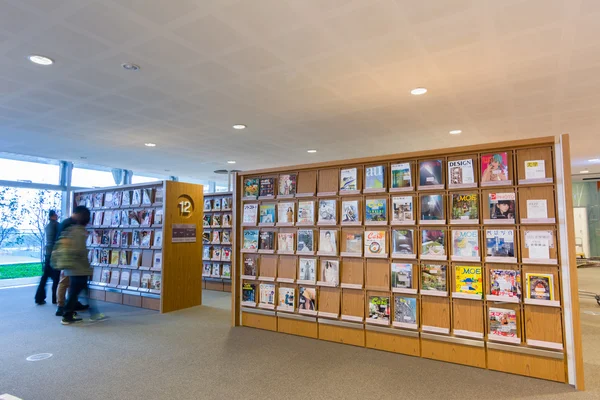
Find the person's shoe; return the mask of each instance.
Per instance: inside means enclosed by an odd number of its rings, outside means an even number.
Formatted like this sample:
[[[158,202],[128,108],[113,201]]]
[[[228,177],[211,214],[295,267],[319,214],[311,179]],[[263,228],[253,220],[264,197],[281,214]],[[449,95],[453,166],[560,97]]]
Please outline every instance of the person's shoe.
[[[64,314],[64,308],[60,306],[58,306],[55,315],[57,316],[61,316],[61,318]]]
[[[89,304],[85,305],[84,305],[81,303],[79,301],[75,307],[75,311],[83,311],[89,309]]]
[[[61,321],[61,324],[66,325],[74,324],[75,323],[83,321],[81,320],[83,319],[75,316],[70,316],[72,317],[63,317]]]
[[[98,321],[103,320],[107,318],[103,313],[97,313],[99,314],[94,314],[90,316],[89,320],[92,321]]]
[[[38,305],[45,305],[46,303],[46,301],[44,300],[40,301],[36,301],[35,303]]]
[[[52,303],[54,305],[58,304],[57,303],[57,301],[53,300]]]

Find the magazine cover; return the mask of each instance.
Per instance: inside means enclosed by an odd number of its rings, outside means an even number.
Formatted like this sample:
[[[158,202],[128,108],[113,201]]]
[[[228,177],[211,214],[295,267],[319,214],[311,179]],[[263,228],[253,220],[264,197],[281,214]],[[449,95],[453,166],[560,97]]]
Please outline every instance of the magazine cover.
[[[162,268],[162,252],[154,252],[153,259],[153,268],[159,270],[163,269]]]
[[[118,265],[119,263],[119,251],[115,250],[114,249],[111,253],[110,264],[114,265]]]
[[[211,276],[216,277],[220,277],[221,275],[221,271],[220,264],[216,263],[213,263],[212,268]]]
[[[255,262],[254,258],[250,257],[245,257],[244,260],[244,268],[243,275],[250,276],[256,276],[257,274],[256,262]]]
[[[435,291],[446,292],[447,290],[446,265],[435,265],[427,264],[421,266],[421,290],[431,290]]]
[[[502,153],[485,154],[481,156],[481,182],[502,181],[508,181],[508,156],[506,152],[500,152]]]
[[[164,199],[164,192],[162,187],[160,188],[156,188],[155,190],[154,203],[159,203],[159,204],[163,203]]]
[[[231,248],[227,247],[223,247],[225,248],[222,248],[222,255],[221,260],[224,261],[230,261],[231,259],[231,252],[232,252]]]
[[[381,255],[386,254],[386,231],[365,231],[365,256],[372,255]]]
[[[221,240],[221,232],[219,231],[212,231],[212,240],[211,238],[210,242],[216,244],[220,244]],[[207,232],[203,232],[203,234],[205,233],[209,233]]]
[[[474,174],[473,159],[466,159],[464,160],[448,161],[448,178],[451,185],[471,184],[475,183]]]
[[[389,323],[390,319],[390,297],[369,296],[369,319],[376,320]]]
[[[299,270],[298,281],[315,282],[316,280],[316,259],[308,258],[299,258]]]
[[[112,215],[111,225],[112,227],[116,227],[120,226],[121,220],[121,214],[119,211],[115,211]]]
[[[251,283],[243,283],[242,290],[242,302],[256,303],[256,285]]]
[[[122,194],[124,192],[117,191],[119,192],[114,192],[111,206],[114,208],[117,208],[121,206]]]
[[[276,219],[275,212],[275,205],[276,204],[273,203],[269,204],[262,204],[259,206],[260,210],[260,223],[264,223],[271,224],[276,222],[275,217]]]
[[[222,215],[222,226],[225,227],[231,227],[231,214],[227,213]]]
[[[115,230],[111,231],[111,246],[116,247],[120,247],[121,245],[121,231],[119,230]]]
[[[112,203],[114,194],[114,192],[106,192],[104,196],[104,207],[112,207]]]
[[[452,255],[462,257],[480,257],[479,244],[479,230],[452,230],[453,244],[453,251]]]
[[[244,230],[244,236],[243,249],[258,249],[259,230]]]
[[[121,265],[129,265],[129,252],[124,250],[121,250],[119,253],[119,257],[118,264]]]
[[[278,251],[287,252],[293,252],[294,250],[294,233],[284,233],[280,232],[279,234],[278,232]]]
[[[413,229],[407,229],[406,230],[400,229],[393,229],[392,232],[392,236],[393,244],[392,242],[393,249],[392,253],[401,254],[415,254],[414,247]]]
[[[287,287],[279,287],[278,292],[278,309],[281,310],[294,311],[295,303],[295,289]]]
[[[122,192],[122,196],[121,203],[122,207],[127,207],[131,205],[131,192],[128,190],[126,190]]]
[[[493,257],[514,257],[514,233],[512,229],[507,230],[495,229],[488,229],[486,232],[486,255]]]
[[[100,282],[103,283],[108,283],[110,278],[110,269],[102,269],[102,273]]]
[[[361,254],[362,248],[362,234],[360,233],[347,233],[345,234],[346,246],[346,252],[349,253]]]
[[[211,258],[211,251],[212,247],[208,246],[204,246],[203,249],[203,260],[207,260]]]
[[[394,322],[404,323],[411,324],[417,324],[417,315],[418,317],[417,308],[417,302],[415,297],[394,296]]]
[[[213,205],[212,210],[215,211],[221,211],[221,199],[219,198],[215,198],[213,202]]]
[[[488,312],[489,322],[489,335],[491,338],[495,337],[516,338],[518,337],[516,312],[510,309],[496,308],[490,307]]]
[[[93,196],[93,207],[95,208],[99,208],[103,206],[104,194],[102,193],[95,193]]]
[[[222,217],[222,215],[220,214],[213,214],[212,219],[212,227],[221,227]]]
[[[121,271],[121,275],[119,285],[124,287],[129,286],[130,276],[130,271],[126,270]]]
[[[455,287],[457,293],[461,293],[477,295],[481,296],[483,294],[482,269],[480,266],[455,266]]]
[[[222,275],[220,275],[224,278],[231,278],[231,266],[228,264],[224,264],[222,267]]]
[[[258,208],[258,204],[244,204],[243,213],[243,224],[250,224],[255,225],[257,222]],[[206,214],[205,217],[207,216]]]
[[[212,220],[212,216],[209,214],[204,214],[203,217],[203,227],[210,227],[211,225]]]
[[[151,283],[151,289],[154,290],[160,290],[161,288],[161,280],[162,274],[160,273],[154,273],[152,274]]]
[[[147,272],[143,272],[142,271],[140,288],[145,289],[150,289],[151,281],[151,273]]]
[[[130,286],[133,287],[139,287],[140,285],[141,272],[139,271],[132,271],[131,275]]]
[[[151,245],[152,234],[152,230],[142,230],[140,234],[141,238],[140,246],[143,247],[150,247]]]
[[[230,244],[231,242],[231,231],[229,230],[224,230],[222,233],[222,238],[221,243],[224,244]]]
[[[101,241],[101,245],[107,246],[110,245],[110,231],[108,230],[103,230],[102,233]],[[136,245],[140,246],[139,245],[139,231],[138,233],[138,240]]]
[[[314,243],[314,234],[313,230],[298,230],[298,235],[297,252],[315,252]]]
[[[211,242],[211,232],[209,231],[203,231],[202,234],[202,243],[205,244],[210,244]],[[214,232],[213,233],[214,235]],[[213,238],[214,240],[214,237]]]
[[[515,219],[515,192],[509,193],[489,193],[489,199],[490,219]]]
[[[358,190],[357,185],[357,168],[350,168],[348,169],[341,169],[340,174],[340,192],[347,191],[353,191]]]
[[[479,218],[478,202],[478,197],[477,193],[462,194],[452,193],[452,201],[451,220],[470,220],[477,221]]]
[[[440,221],[445,220],[443,204],[443,196],[438,194],[432,195],[423,195],[420,197],[421,203],[420,215],[421,220],[431,220]]]
[[[294,223],[294,217],[295,203],[291,202],[284,202],[282,203],[278,203],[277,206],[278,216],[278,220],[277,218],[278,223]]]
[[[344,223],[353,222],[357,222],[359,217],[358,210],[358,200],[350,200],[348,201],[342,201],[342,222]]]
[[[100,226],[102,225],[103,213],[102,211],[98,211],[94,213],[94,218],[93,225],[96,226]]]
[[[153,226],[162,225],[163,223],[163,210],[161,209],[156,209],[154,215],[154,219]]]
[[[212,271],[212,264],[208,263],[204,263],[203,266],[203,270],[202,275],[205,276],[210,276]]]
[[[110,226],[112,221],[112,217],[113,211],[105,211],[104,213],[104,217],[102,223],[102,225],[106,226]],[[117,212],[119,211],[114,211]]]
[[[413,264],[393,263],[391,265],[391,284],[392,288],[412,289],[413,275]]]
[[[365,222],[383,222],[387,221],[387,199],[384,198],[380,199],[366,199],[365,204]]]
[[[219,261],[221,260],[222,250],[220,247],[213,247],[211,260]]]
[[[132,232],[129,232],[123,231],[121,235],[121,246],[125,247],[129,246],[131,242]]]
[[[412,186],[411,172],[410,163],[401,163],[397,164],[391,164],[391,188],[408,188]]]
[[[259,249],[262,250],[274,250],[274,232],[270,231],[261,231],[260,234]]]
[[[384,181],[385,166],[380,165],[380,166],[365,167],[365,190],[374,189],[380,189],[384,188],[384,184],[385,180]]]
[[[318,223],[329,223],[336,224],[336,200],[328,199],[326,200],[324,199],[319,200],[318,219]]]
[[[204,211],[211,211],[212,209],[212,200],[208,198],[205,198],[204,201]]]
[[[274,192],[275,178],[261,178],[260,181],[259,197],[261,197],[274,196]]]
[[[296,194],[297,178],[297,174],[287,174],[279,176],[278,195],[292,195]]]
[[[494,269],[490,269],[490,294],[496,296],[515,298],[521,298],[521,278],[519,270]]]
[[[232,198],[228,197],[224,197],[222,203],[222,210],[231,210],[232,206]]]
[[[323,252],[337,254],[337,230],[330,230],[320,229],[319,251]]]
[[[268,284],[262,283],[259,285],[260,291],[260,303],[270,305],[275,305],[275,285],[273,284]]]
[[[305,310],[316,311],[317,301],[316,288],[313,288],[301,286],[299,288],[299,297],[298,306],[299,310]]]
[[[422,235],[421,255],[442,256],[446,254],[445,249],[445,235],[444,230],[436,229],[425,229],[421,231]]]
[[[321,270],[319,282],[320,281],[337,287],[339,283],[339,261],[335,260],[321,260]]]
[[[125,210],[122,210],[121,213],[121,226],[129,226],[129,212]],[[161,211],[161,217],[162,215],[162,209]],[[162,221],[161,222],[162,224]]]
[[[259,190],[259,179],[257,178],[248,178],[244,179],[244,193],[243,197],[250,198],[255,198],[258,196]]]
[[[142,189],[142,191],[143,196],[142,197],[142,204],[145,205],[150,205],[153,203],[153,199],[154,189],[152,188],[146,188]]]
[[[147,227],[151,225],[152,223],[153,209],[148,209],[150,210],[145,210],[141,211],[141,216],[140,221],[141,219],[141,224],[139,225]]]
[[[392,222],[399,222],[410,221],[414,220],[413,207],[413,196],[393,196],[392,199],[393,212],[392,215]]]
[[[527,288],[526,294],[526,298],[530,299],[541,300],[554,300],[553,274],[533,273],[526,273],[525,276]]]
[[[421,161],[419,167],[419,186],[443,185],[442,176],[442,160],[430,160],[428,161]]]
[[[134,206],[140,206],[141,204],[142,197],[142,193],[141,189],[134,189],[133,191],[132,189],[131,205]]]
[[[314,224],[314,201],[299,201],[298,204],[298,217],[297,222],[303,224]]]

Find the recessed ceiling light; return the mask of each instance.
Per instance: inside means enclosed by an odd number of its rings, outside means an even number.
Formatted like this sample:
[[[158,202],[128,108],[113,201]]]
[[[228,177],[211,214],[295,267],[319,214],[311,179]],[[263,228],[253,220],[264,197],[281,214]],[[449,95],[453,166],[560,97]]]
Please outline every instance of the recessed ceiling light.
[[[414,95],[421,95],[427,93],[427,89],[422,87],[418,87],[420,88],[416,88],[412,90],[411,89],[411,94]]]
[[[36,64],[46,66],[52,65],[54,62],[53,60],[45,56],[39,55],[30,55],[28,58],[30,61]]]
[[[136,71],[140,70],[141,67],[139,65],[132,63],[124,63],[121,65],[125,70],[132,71]]]
[[[170,169],[166,169],[163,171],[167,172],[170,172]]]
[[[450,134],[455,135],[462,133],[462,130],[453,130],[449,131]]]
[[[234,160],[230,160],[226,162],[229,164],[234,164],[237,162]]]
[[[145,143],[145,146],[150,147],[156,147],[156,144],[154,143]]]
[[[580,173],[583,174],[589,173],[589,170],[581,170]]]
[[[237,124],[233,125],[233,128],[237,130],[241,130],[246,128],[246,125],[242,124]]]
[[[315,153],[318,151],[314,149],[311,149],[306,151],[309,153]]]
[[[595,158],[593,159],[589,159],[588,162],[590,162],[595,163],[600,162],[600,158]]]
[[[80,159],[84,160],[88,158],[84,156],[82,156],[81,155]]]

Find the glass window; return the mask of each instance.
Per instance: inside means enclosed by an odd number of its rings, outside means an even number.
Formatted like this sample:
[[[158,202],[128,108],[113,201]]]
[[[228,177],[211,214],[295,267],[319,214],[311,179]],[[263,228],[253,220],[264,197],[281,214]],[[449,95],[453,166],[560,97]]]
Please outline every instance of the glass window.
[[[590,182],[573,182],[574,228],[575,226],[575,240],[577,257],[587,259],[600,257],[600,184],[595,181]]]
[[[216,192],[226,192],[228,191],[228,187],[226,186],[221,186],[217,185],[215,189],[216,189]]]
[[[113,177],[112,172],[100,170],[74,167],[72,173],[72,177],[71,186],[76,187],[88,188],[117,186]]]
[[[42,273],[42,262],[44,257],[45,237],[45,227],[49,221],[48,212],[54,209],[59,215],[59,221],[63,219],[60,213],[61,207],[62,193],[58,191],[16,188],[0,186],[0,279],[8,279],[38,276]]]
[[[132,184],[149,183],[158,181],[162,180],[160,178],[145,176],[137,175],[135,173],[132,177]]]
[[[55,185],[59,184],[59,166],[54,164],[50,164],[34,162],[0,158],[0,180],[27,182],[34,183],[51,184]]]

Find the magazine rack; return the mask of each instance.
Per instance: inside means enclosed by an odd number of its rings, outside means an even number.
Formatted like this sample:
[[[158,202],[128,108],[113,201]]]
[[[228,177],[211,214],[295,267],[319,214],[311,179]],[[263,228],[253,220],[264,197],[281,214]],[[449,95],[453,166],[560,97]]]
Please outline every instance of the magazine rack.
[[[339,260],[339,287],[312,285],[317,291],[316,313],[298,313],[299,302],[296,294],[294,313],[240,306],[243,262],[236,264],[233,273],[233,324],[287,333],[567,383],[583,389],[583,369],[574,243],[568,135],[535,139],[322,163],[239,173],[236,184],[237,220],[241,221],[243,204],[263,200],[244,197],[245,184],[251,179],[297,173],[297,193],[293,201],[337,199],[338,219],[337,225],[319,226],[316,217],[313,225],[284,229],[314,229],[315,251],[321,229],[337,230],[339,255],[313,255],[320,269],[321,258]],[[297,289],[308,285],[293,282],[293,259],[303,255],[256,255],[261,276],[267,268],[269,276],[286,278],[285,283],[275,282],[276,286]],[[453,206],[452,193],[473,193],[479,202],[475,219],[452,223]],[[412,264],[412,292],[399,290],[391,282],[390,263]],[[443,211],[443,219],[421,225],[421,196],[442,194],[437,212]],[[478,242],[478,256],[464,256],[452,240],[454,231],[469,230],[477,232],[478,241],[466,243],[472,247]],[[387,200],[386,223],[369,225],[365,207],[366,199],[383,198]],[[369,257],[364,245],[365,231],[385,231],[384,258]],[[426,265],[446,265],[446,280],[444,286],[423,288],[421,277]],[[413,199],[412,213],[401,223],[393,221],[392,204],[394,196],[408,196]],[[342,221],[342,201],[358,200],[360,223],[349,226]],[[398,229],[412,229],[413,250],[411,255],[409,240],[395,250],[393,231]],[[341,170],[347,180],[352,168],[357,168],[356,186],[348,193],[340,192]],[[376,178],[385,185],[375,190],[364,187],[373,174],[372,166],[383,166],[384,173]],[[349,253],[345,237],[363,233],[363,250],[357,254],[355,241],[350,242],[353,252]],[[240,224],[235,252],[239,255],[243,250],[243,229],[262,229],[256,225],[242,228]],[[463,164],[473,166],[473,179],[458,179],[469,169],[448,169]],[[511,278],[510,290],[498,291],[498,276]],[[460,271],[475,271],[475,284],[457,270],[458,266],[471,267]],[[440,230],[446,235],[443,243],[439,241],[439,231],[429,234],[427,230]],[[405,303],[415,318],[399,311]],[[410,180],[405,187],[396,187],[401,180]],[[433,219],[430,208],[424,219]],[[498,169],[494,163],[507,167]],[[437,285],[444,281],[436,277]]]
[[[231,268],[233,256],[232,254],[231,260],[203,260],[204,267],[203,271],[207,271],[206,268],[210,266],[210,271],[212,271],[214,265],[219,265],[220,273],[218,276],[204,272],[202,278],[202,288],[209,290],[231,292],[231,275],[223,274],[223,266]],[[232,192],[220,192],[218,193],[204,193],[204,211],[205,215],[218,215],[233,214],[232,207],[233,209]],[[216,243],[203,241],[203,248],[217,247],[221,249],[229,248],[233,249],[233,243],[235,239],[233,232],[233,224],[232,220],[228,227],[222,224],[218,227],[207,226],[203,227],[203,233],[211,238],[212,232],[216,231],[221,233],[228,232],[230,236],[230,243],[224,243],[221,239],[221,243]],[[215,199],[218,205],[222,207],[215,208]],[[223,204],[229,205],[224,208]]]
[[[203,211],[203,186],[171,181],[163,181],[155,183],[138,184],[96,189],[74,191],[74,206],[85,205],[92,211],[92,219],[87,228],[91,236],[99,232],[110,231],[112,238],[113,233],[133,235],[143,231],[150,232],[151,241],[146,245],[136,245],[131,240],[98,244],[88,241],[88,248],[94,273],[90,282],[90,297],[105,301],[152,309],[162,312],[169,312],[201,304],[201,271],[198,267],[198,260],[201,253],[201,246]],[[150,214],[149,219],[140,225],[131,218],[123,218],[111,223],[96,216],[117,213],[131,215],[141,212]],[[122,196],[133,198],[136,192],[141,194],[140,202],[123,204]],[[94,252],[105,252],[110,258],[103,260],[94,258]],[[118,282],[107,281],[104,277],[108,275],[121,277]],[[121,253],[128,254],[118,262],[110,256]],[[174,226],[186,223],[184,231],[178,229],[174,235]],[[132,260],[135,252],[139,254],[139,261]],[[120,200],[113,202],[107,199],[119,196]],[[94,202],[94,197],[100,200],[102,204]],[[144,277],[151,277],[150,284]],[[162,214],[162,220],[156,217]],[[161,240],[155,241],[160,236]]]

